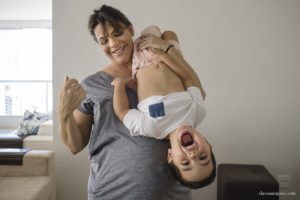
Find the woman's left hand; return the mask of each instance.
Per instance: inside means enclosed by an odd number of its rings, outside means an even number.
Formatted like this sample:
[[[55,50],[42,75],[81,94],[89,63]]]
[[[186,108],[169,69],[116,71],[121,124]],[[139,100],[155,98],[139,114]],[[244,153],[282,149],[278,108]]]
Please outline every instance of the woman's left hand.
[[[138,43],[137,41],[137,46],[139,50],[147,49],[148,48],[152,48],[159,49],[163,51],[165,51],[168,47],[169,45],[170,44],[161,38],[154,35],[150,33],[148,33],[140,36]]]

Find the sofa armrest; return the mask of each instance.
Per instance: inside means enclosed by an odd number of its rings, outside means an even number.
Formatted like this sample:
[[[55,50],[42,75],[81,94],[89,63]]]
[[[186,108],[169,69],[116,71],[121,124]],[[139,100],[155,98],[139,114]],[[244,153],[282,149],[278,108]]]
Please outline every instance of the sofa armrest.
[[[40,150],[31,150],[24,155],[23,160],[23,164],[18,166],[19,165],[0,165],[0,176],[5,177],[29,176],[50,176],[54,181],[54,152],[52,151]]]

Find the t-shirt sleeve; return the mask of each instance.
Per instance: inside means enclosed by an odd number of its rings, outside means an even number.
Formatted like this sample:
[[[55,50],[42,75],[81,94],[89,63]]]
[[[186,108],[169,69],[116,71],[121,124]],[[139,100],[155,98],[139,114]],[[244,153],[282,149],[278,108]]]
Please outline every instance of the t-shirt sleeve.
[[[192,86],[188,88],[187,87],[187,91],[201,103],[203,103],[203,99],[199,88],[194,86]]]
[[[78,110],[86,114],[93,115],[93,110],[94,104],[90,98],[87,98],[83,100],[81,104],[77,107]]]
[[[94,111],[93,109],[94,107],[94,103],[91,98],[90,92],[89,85],[91,85],[92,79],[91,81],[88,77],[84,79],[80,82],[80,84],[82,87],[87,93],[84,100],[81,103],[77,108],[80,111],[86,114],[93,115]]]
[[[131,135],[134,136],[139,136],[141,135],[149,137],[149,132],[148,134],[147,128],[150,124],[151,122],[148,118],[145,113],[136,109],[131,109],[125,116],[123,120],[123,124],[129,129]]]

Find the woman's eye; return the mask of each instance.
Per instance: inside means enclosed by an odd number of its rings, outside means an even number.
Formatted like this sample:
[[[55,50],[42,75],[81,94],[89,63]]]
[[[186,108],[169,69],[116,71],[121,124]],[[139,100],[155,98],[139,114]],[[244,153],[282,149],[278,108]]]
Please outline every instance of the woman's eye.
[[[102,37],[98,39],[98,43],[102,45],[106,44],[108,40],[107,38]]]
[[[121,35],[122,35],[123,32],[121,30],[120,32],[116,32],[115,35],[115,37],[117,37]]]
[[[106,44],[108,40],[103,40],[99,42],[102,44],[100,45],[102,45]]]
[[[205,160],[207,157],[207,155],[203,156],[200,156],[200,160]]]
[[[186,161],[182,163],[183,166],[187,166],[189,163],[189,161]]]

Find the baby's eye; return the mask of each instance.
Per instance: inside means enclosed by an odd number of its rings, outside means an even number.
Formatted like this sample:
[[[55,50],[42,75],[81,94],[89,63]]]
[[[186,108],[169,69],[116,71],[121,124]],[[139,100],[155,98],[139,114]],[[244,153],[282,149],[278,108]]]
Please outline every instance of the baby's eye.
[[[203,155],[205,156],[200,156],[200,160],[205,160],[207,157],[207,155]]]

